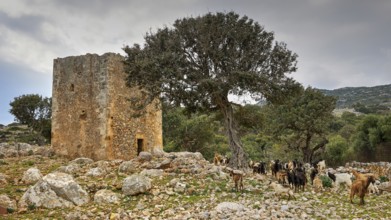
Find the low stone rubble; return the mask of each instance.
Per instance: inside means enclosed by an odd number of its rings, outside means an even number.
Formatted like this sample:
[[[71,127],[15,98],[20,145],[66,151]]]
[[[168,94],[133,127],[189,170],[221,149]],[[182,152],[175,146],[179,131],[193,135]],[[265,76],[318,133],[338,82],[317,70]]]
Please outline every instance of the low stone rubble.
[[[232,180],[224,166],[216,166],[204,159],[200,153],[181,152],[177,153],[169,153],[158,151],[151,153],[142,153],[139,157],[129,161],[116,160],[110,161],[93,161],[87,158],[80,158],[67,162],[62,161],[55,164],[57,160],[43,157],[31,156],[26,156],[24,160],[5,160],[0,167],[0,183],[4,190],[0,189],[0,207],[13,211],[8,214],[10,218],[24,218],[55,219],[153,219],[279,219],[379,219],[391,216],[391,193],[385,191],[382,195],[370,194],[365,197],[366,206],[359,206],[357,199],[354,204],[350,204],[347,190],[338,194],[328,188],[318,193],[314,192],[313,187],[309,184],[304,192],[295,193],[296,200],[282,196],[280,200],[268,185],[274,179],[269,175],[261,175],[250,172],[244,173],[244,192],[236,192]],[[35,169],[39,170],[43,177],[37,178],[37,182],[27,180],[26,174]],[[7,168],[16,163],[23,164],[27,166],[14,174],[9,173]],[[350,166],[337,168],[333,171],[340,172],[349,168]],[[54,167],[46,171],[47,166]],[[13,190],[5,190],[7,187]]]

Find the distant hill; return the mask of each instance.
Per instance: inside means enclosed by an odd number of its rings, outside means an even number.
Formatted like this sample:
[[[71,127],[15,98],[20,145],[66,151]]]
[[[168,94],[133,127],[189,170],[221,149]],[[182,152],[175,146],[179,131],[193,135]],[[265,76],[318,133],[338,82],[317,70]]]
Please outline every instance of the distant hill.
[[[391,107],[391,84],[389,85],[385,85],[370,87],[347,87],[331,90],[320,89],[324,94],[338,97],[337,104],[336,108],[351,108],[353,104],[360,103],[367,106],[376,105],[380,105],[384,106]]]

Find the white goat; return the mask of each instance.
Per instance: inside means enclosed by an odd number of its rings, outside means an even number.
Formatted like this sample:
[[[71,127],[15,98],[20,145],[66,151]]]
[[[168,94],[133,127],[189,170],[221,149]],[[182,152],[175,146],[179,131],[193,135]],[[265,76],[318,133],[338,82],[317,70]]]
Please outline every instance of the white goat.
[[[368,193],[374,193],[378,194],[379,192],[379,190],[377,186],[375,185],[377,184],[370,183],[367,189]]]
[[[340,173],[332,174],[328,172],[327,171],[328,176],[334,181],[334,186],[336,189],[337,190],[339,189],[339,185],[341,184],[345,184],[350,188],[352,184],[352,180],[351,179],[353,175],[348,173]]]
[[[326,165],[325,160],[322,160],[318,162],[317,167],[318,171],[321,173],[326,169]]]
[[[293,192],[290,188],[286,188],[282,186],[282,185],[275,182],[272,182],[270,185],[278,196],[280,197],[282,195],[287,195],[288,197],[288,201],[292,196],[295,200],[296,198],[294,196]]]

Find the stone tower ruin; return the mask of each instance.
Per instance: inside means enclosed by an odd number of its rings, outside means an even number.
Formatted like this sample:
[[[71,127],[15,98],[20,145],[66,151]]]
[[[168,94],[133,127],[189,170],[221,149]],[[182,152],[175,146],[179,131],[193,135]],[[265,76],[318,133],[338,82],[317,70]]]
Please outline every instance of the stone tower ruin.
[[[134,158],[142,151],[151,151],[155,149],[162,149],[162,114],[156,104],[150,104],[146,109],[146,113],[136,118],[131,106],[130,97],[140,95],[140,90],[128,88],[125,84],[126,73],[124,71],[123,58],[120,54],[107,53],[102,56],[91,54],[54,59],[53,76],[52,107],[52,146],[56,153],[70,158],[87,157],[96,160],[122,159],[127,160]]]

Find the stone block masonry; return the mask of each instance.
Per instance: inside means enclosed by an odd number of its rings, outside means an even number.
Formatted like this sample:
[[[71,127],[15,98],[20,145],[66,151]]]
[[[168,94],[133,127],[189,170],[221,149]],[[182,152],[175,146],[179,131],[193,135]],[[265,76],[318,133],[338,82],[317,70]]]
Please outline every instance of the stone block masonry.
[[[162,114],[155,102],[146,107],[146,113],[138,117],[132,109],[131,97],[140,95],[140,89],[126,87],[125,80],[127,75],[124,71],[123,57],[119,54],[107,53],[100,56],[96,54],[90,54],[54,59],[53,74],[52,109],[52,146],[56,153],[67,157],[71,159],[79,157],[86,157],[96,160],[122,159],[127,160],[134,158],[142,151],[151,151],[156,148],[162,149]]]

